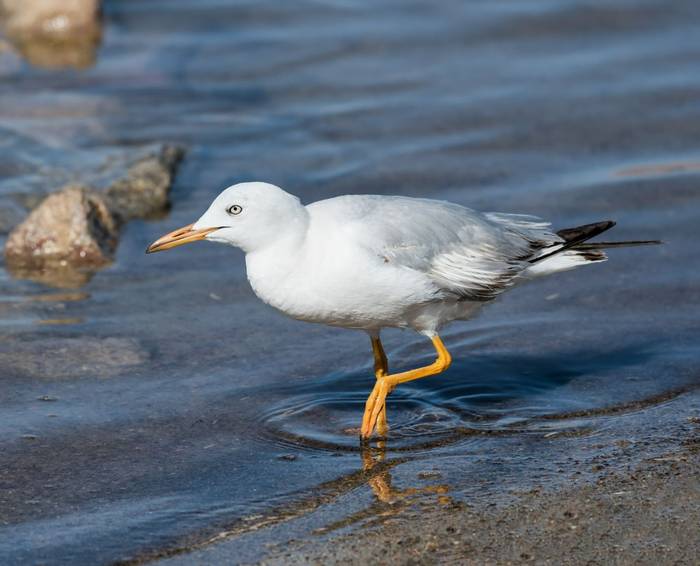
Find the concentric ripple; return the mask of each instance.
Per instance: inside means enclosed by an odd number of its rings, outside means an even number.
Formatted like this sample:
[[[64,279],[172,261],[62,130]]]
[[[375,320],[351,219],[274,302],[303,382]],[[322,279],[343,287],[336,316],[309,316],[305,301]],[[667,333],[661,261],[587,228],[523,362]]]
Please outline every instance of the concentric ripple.
[[[422,449],[472,437],[495,434],[512,434],[527,431],[533,417],[551,412],[552,408],[525,402],[532,393],[543,387],[543,383],[534,384],[516,374],[514,378],[490,380],[486,385],[481,378],[468,378],[463,366],[458,365],[444,375],[434,378],[428,383],[407,384],[396,389],[387,400],[387,411],[390,428],[386,440],[393,450]],[[301,388],[288,389],[261,417],[261,429],[267,441],[283,446],[311,450],[352,451],[359,450],[358,435],[366,398],[373,384],[366,373],[332,375]],[[553,388],[557,383],[550,376],[543,378]],[[555,427],[554,423],[549,421],[547,427]]]
[[[573,351],[546,355],[515,355],[511,352],[498,351],[454,357],[458,361],[444,374],[401,385],[387,399],[387,412],[390,430],[383,443],[393,450],[422,450],[455,442],[475,441],[484,436],[532,433],[556,436],[586,433],[602,425],[607,417],[632,410],[643,402],[639,398],[602,406],[594,389],[588,399],[580,392],[574,392],[568,387],[582,376],[592,379],[611,372],[622,374],[631,363],[645,359],[641,349],[602,352],[584,357]],[[267,442],[290,449],[321,451],[355,451],[360,449],[358,435],[366,398],[374,384],[371,368],[365,367],[342,373],[333,373],[275,393],[276,399],[262,415],[259,429]],[[457,342],[455,350],[474,344]]]
[[[364,410],[365,398],[352,391],[347,391],[341,394],[302,394],[294,395],[275,405],[262,417],[267,439],[277,444],[337,451],[358,450],[359,424]],[[394,448],[405,448],[443,440],[466,426],[463,416],[449,407],[436,406],[425,399],[401,392],[393,395],[388,403],[390,430],[388,437]]]

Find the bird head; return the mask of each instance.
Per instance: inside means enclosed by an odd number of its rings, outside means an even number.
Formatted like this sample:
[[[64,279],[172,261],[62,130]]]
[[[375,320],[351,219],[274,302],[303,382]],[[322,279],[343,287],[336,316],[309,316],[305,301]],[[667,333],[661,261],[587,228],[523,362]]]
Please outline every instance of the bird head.
[[[259,182],[237,184],[227,188],[217,196],[208,209],[196,222],[164,235],[147,248],[146,253],[153,253],[200,240],[214,241],[238,247],[247,253],[261,249],[295,229],[306,229],[307,213],[305,208],[296,197],[271,184]]]

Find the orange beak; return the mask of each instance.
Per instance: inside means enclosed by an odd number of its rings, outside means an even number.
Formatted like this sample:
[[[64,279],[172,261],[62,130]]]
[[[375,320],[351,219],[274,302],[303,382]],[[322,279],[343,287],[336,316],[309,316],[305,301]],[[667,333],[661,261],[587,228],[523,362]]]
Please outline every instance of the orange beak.
[[[208,228],[197,230],[192,229],[193,224],[190,224],[167,234],[158,239],[147,248],[146,253],[152,253],[165,250],[203,239],[210,233],[219,229],[218,227]]]

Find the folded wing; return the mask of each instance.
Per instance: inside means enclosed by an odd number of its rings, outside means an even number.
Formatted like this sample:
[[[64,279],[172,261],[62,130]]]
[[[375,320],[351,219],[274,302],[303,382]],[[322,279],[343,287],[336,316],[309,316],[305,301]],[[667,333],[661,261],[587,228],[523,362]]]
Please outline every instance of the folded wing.
[[[436,298],[449,294],[463,300],[480,301],[491,300],[516,282],[521,274],[530,267],[529,261],[545,250],[552,252],[565,243],[564,239],[552,232],[548,224],[532,216],[491,213],[482,214],[467,208],[447,202],[399,197],[364,197],[370,200],[352,224],[353,235],[384,260],[423,273],[433,281],[436,287]]]

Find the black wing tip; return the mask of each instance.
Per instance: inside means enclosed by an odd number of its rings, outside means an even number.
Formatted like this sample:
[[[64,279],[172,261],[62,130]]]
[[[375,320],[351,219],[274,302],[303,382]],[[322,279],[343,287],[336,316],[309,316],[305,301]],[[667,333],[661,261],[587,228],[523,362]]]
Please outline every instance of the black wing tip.
[[[561,252],[571,249],[576,249],[584,242],[608,230],[614,226],[616,222],[612,220],[606,220],[575,227],[560,230],[555,233],[565,241],[555,250],[549,253],[544,254],[529,260],[530,263],[534,263],[539,262]]]
[[[564,240],[568,244],[573,244],[587,240],[596,236],[608,230],[617,224],[612,220],[605,220],[570,228],[559,230],[556,234]]]

